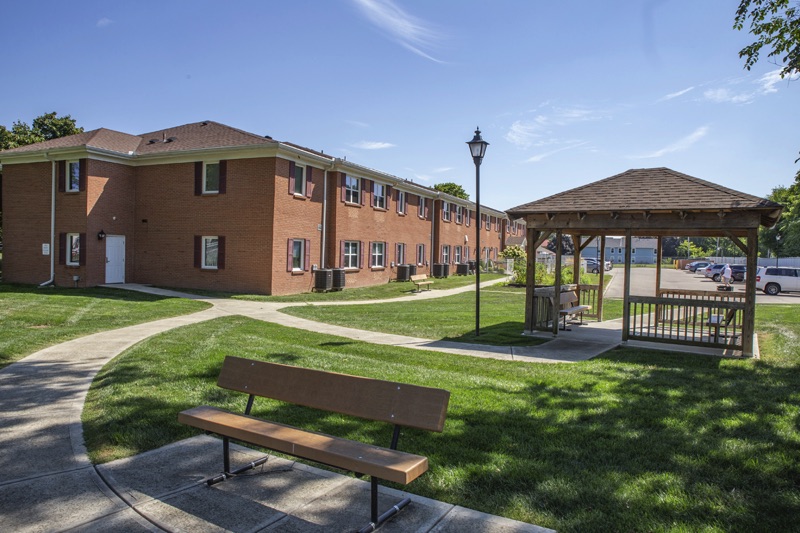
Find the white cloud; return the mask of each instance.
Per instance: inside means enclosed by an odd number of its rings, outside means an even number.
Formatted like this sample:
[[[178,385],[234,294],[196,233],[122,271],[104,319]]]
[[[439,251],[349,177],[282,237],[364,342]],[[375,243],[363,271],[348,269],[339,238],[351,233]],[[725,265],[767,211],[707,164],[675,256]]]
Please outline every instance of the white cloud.
[[[448,172],[454,169],[452,168],[454,167],[441,167],[433,170],[433,172],[439,174]]]
[[[97,21],[96,26],[99,28],[103,28],[108,26],[112,24],[114,22],[113,21],[107,18],[103,17]]]
[[[546,158],[556,154],[560,152],[577,148],[584,145],[588,144],[588,141],[584,141],[582,142],[573,142],[565,146],[546,152],[541,153],[529,158],[524,162],[529,163],[533,163],[542,161]]]
[[[434,28],[424,21],[405,12],[390,0],[352,0],[361,13],[373,24],[402,46],[419,56],[438,63],[443,62],[423,50],[432,48],[442,37]]]
[[[513,123],[504,137],[507,141],[519,148],[529,148],[539,136],[540,131],[542,129],[540,125],[534,122],[523,122],[518,120]]]
[[[356,149],[372,150],[377,150],[390,148],[395,146],[394,144],[385,142],[369,141],[361,141],[350,145]]]
[[[660,99],[658,100],[660,101],[664,101],[673,99],[681,96],[691,91],[696,87],[693,86],[673,93],[668,94]]]
[[[361,121],[351,120],[349,120],[345,121],[351,125],[362,128],[369,128],[370,126],[369,124]]]
[[[591,109],[582,107],[564,107],[560,108],[554,108],[548,113],[540,113],[528,120],[518,120],[513,123],[503,138],[520,149],[526,149],[564,143],[557,139],[556,131],[578,123],[600,120],[608,115],[607,111]]]
[[[752,92],[736,93],[726,88],[706,90],[703,95],[706,100],[717,103],[724,103],[745,104],[753,101],[757,93]]]
[[[781,69],[777,69],[763,75],[752,83],[757,86],[754,89],[745,91],[734,91],[727,87],[706,90],[703,95],[705,99],[715,103],[747,104],[759,97],[774,93],[779,90],[777,86],[782,81],[788,83],[800,79],[800,75],[794,75],[787,78],[780,78]],[[741,81],[737,80],[728,84],[730,86],[739,86]]]
[[[661,157],[667,154],[686,150],[706,136],[710,129],[706,126],[698,128],[690,134],[663,148],[652,153],[638,156],[630,156],[634,159],[649,159]]]

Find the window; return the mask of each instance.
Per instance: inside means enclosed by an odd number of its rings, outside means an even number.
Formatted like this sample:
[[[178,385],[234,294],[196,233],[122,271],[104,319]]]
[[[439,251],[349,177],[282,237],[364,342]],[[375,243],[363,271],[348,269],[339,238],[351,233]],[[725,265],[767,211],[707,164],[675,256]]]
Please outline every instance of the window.
[[[422,266],[424,265],[426,260],[425,255],[425,244],[418,244],[417,247],[417,264],[418,266]]]
[[[471,224],[471,211],[468,209],[466,209],[465,217],[466,219],[466,226],[470,226]]]
[[[201,268],[206,269],[218,269],[219,265],[219,237],[215,236],[202,236],[202,247]]]
[[[385,267],[385,254],[386,242],[372,242],[370,249],[370,266],[373,268],[380,268]]]
[[[204,163],[203,176],[203,193],[207,194],[220,192],[220,167],[219,163]]]
[[[462,224],[463,222],[463,210],[462,206],[458,205],[456,206],[455,207],[455,220],[457,224]]]
[[[310,267],[310,241],[306,239],[288,239],[287,252],[287,272],[299,272],[308,271]]]
[[[419,207],[418,214],[419,218],[426,218],[426,205],[427,199],[423,197],[419,196]]]
[[[405,248],[406,248],[404,243],[396,243],[396,248],[395,261],[398,265],[402,264],[406,264],[405,255]]]
[[[290,181],[292,185],[291,190],[294,195],[305,196],[306,192],[306,185],[305,172],[306,170],[304,166],[295,164],[292,162],[290,165]]]
[[[360,241],[344,241],[342,248],[342,268],[351,269],[356,269],[360,268]]]
[[[445,264],[449,264],[450,262],[450,245],[442,245],[442,260],[441,262]]]
[[[78,266],[80,262],[81,249],[80,234],[76,233],[68,233],[66,237],[66,264],[70,266]]]
[[[397,213],[405,215],[407,211],[406,197],[406,193],[403,191],[397,191]]]
[[[450,204],[447,202],[443,201],[442,204],[442,220],[446,221],[450,221],[451,218],[450,213]]]
[[[636,249],[634,248],[632,248],[631,251],[632,254],[635,254],[636,253]]]
[[[454,253],[454,259],[455,263],[461,263],[462,261],[462,247],[460,246],[455,246]]]
[[[66,187],[66,191],[71,192],[78,192],[80,189],[80,161],[71,161],[66,163],[67,173]]]
[[[373,183],[373,208],[386,209],[386,186],[378,183]]]
[[[610,251],[611,254],[614,254],[615,252],[615,248],[611,248]]]
[[[350,176],[346,176],[345,181],[345,202],[349,203],[358,204],[360,203],[360,182],[359,178]]]

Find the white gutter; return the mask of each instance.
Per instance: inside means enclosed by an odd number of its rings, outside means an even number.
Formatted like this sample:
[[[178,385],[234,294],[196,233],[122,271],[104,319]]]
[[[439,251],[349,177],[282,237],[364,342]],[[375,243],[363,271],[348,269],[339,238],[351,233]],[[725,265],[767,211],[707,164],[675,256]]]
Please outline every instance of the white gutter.
[[[326,268],[326,252],[327,230],[327,215],[328,193],[328,189],[329,173],[332,171],[336,164],[336,158],[330,164],[329,168],[325,170],[323,180],[323,191],[322,214],[321,250],[320,257],[320,263],[319,268],[323,269]]]
[[[56,161],[51,161],[51,210],[50,233],[50,279],[40,284],[39,287],[44,287],[53,284],[55,275],[54,268],[54,260],[56,251],[54,245],[55,223],[55,211],[56,189],[56,176],[57,172],[56,165]],[[49,153],[44,153],[45,157],[49,159]]]

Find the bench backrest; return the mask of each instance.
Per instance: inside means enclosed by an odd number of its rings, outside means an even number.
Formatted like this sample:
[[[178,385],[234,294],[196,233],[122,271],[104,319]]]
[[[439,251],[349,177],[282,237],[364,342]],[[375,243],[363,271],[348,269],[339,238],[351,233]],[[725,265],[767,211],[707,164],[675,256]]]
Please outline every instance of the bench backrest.
[[[560,295],[560,307],[571,306],[571,304],[579,302],[579,298],[576,292],[572,291],[562,292]]]
[[[423,281],[427,280],[427,275],[425,274],[418,274],[410,276],[411,281]]]
[[[226,356],[218,381],[219,387],[318,409],[404,426],[439,432],[443,430],[450,393],[446,390],[310,369],[280,364]]]

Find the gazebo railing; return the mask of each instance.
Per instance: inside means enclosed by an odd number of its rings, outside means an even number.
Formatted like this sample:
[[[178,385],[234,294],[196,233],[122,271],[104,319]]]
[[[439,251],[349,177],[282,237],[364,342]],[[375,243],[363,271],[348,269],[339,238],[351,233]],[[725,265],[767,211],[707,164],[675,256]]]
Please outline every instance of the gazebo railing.
[[[599,309],[598,303],[599,285],[580,284],[578,285],[579,305],[588,305],[591,309],[588,311],[583,313],[583,318],[594,318],[599,319],[598,309]]]
[[[742,351],[742,328],[745,304],[741,297],[716,297],[718,293],[712,293],[715,299],[694,298],[697,295],[675,294],[679,297],[656,297],[630,296],[629,304],[628,339],[675,344],[683,344],[701,347],[727,348]],[[691,291],[696,293],[709,291]]]

